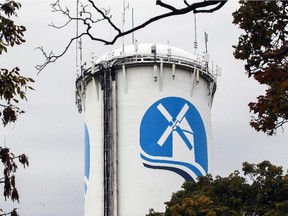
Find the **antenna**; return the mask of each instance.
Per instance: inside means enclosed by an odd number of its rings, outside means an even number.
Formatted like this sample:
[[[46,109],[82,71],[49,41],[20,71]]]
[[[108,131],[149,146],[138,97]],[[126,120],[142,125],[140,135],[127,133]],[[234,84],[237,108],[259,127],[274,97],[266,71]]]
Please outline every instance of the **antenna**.
[[[76,7],[76,18],[77,16],[76,25],[76,37],[77,39],[79,34],[79,26],[78,19],[79,15],[78,17],[79,11],[78,12],[79,6],[79,0],[77,0]],[[76,43],[76,64],[77,74],[78,72],[78,66],[79,68],[78,61],[78,47],[79,49],[78,44],[78,39],[77,40]]]
[[[207,54],[208,52],[208,35],[206,31],[204,30],[205,46],[206,52]]]
[[[123,6],[122,21],[122,33],[124,32],[125,18],[125,12],[127,8],[128,10],[129,6],[129,2],[126,7],[125,0],[123,0]],[[124,47],[125,42],[124,39],[124,34],[122,37],[122,46],[123,56],[125,52]]]
[[[204,35],[205,45],[205,49],[204,60],[206,64],[206,70],[209,71],[209,63],[210,59],[208,51],[208,35],[204,29]]]
[[[82,73],[81,68],[82,70],[82,39],[80,38],[79,40],[78,36],[79,38],[79,0],[77,0],[76,7],[76,18],[77,16],[76,25],[76,39],[77,37],[76,44],[76,61],[77,75],[79,75],[79,73],[78,71],[80,67],[80,73]],[[81,13],[80,11],[80,15],[81,17]]]
[[[134,27],[134,8],[132,8],[132,30]],[[132,33],[132,44],[135,44],[134,34],[134,30]]]
[[[196,15],[194,12],[194,33],[195,33],[194,37],[195,35],[194,40],[194,44],[195,54],[198,47],[197,36],[197,24],[196,19]]]

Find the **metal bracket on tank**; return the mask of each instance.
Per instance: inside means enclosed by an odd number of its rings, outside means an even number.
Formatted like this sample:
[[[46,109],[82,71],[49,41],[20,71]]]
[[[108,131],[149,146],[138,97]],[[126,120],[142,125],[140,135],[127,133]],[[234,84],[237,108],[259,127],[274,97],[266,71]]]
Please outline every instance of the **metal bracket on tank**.
[[[201,65],[201,61],[199,57],[196,59],[195,75],[196,80],[196,84],[199,84],[200,80],[200,69],[196,67],[198,66],[196,65]]]
[[[128,92],[127,81],[126,72],[126,68],[124,63],[122,63],[122,70],[123,78],[124,92],[126,95]]]
[[[200,80],[200,70],[197,68],[196,67],[195,74],[196,80],[196,84],[199,84]]]
[[[158,80],[157,73],[158,69],[157,71],[157,66],[156,61],[153,66],[153,72],[154,82],[157,82]]]
[[[172,53],[171,48],[169,46],[169,42],[168,45],[168,49],[167,50],[168,54],[167,52],[168,62],[170,62],[170,60]]]
[[[157,56],[156,48],[156,44],[155,44],[151,46],[151,52],[153,55],[153,59],[154,63],[153,68],[153,72],[154,82],[157,82],[158,78],[157,73],[157,63],[156,54]]]
[[[172,79],[175,80],[175,76],[176,66],[174,62],[172,65]]]
[[[163,60],[164,59],[160,58],[160,64],[159,79],[159,91],[162,92],[163,86]]]
[[[196,76],[196,68],[194,68],[192,72],[191,70],[190,76],[191,78],[191,82],[190,87],[191,85],[190,95],[192,98],[194,91],[195,82]]]
[[[97,82],[97,79],[94,75],[93,77],[93,82],[96,90],[97,100],[98,101],[99,101],[100,95],[99,86],[99,82]]]
[[[84,110],[85,112],[85,96],[86,98],[85,91],[85,83],[84,85],[83,81],[80,81],[78,85],[76,87],[75,97],[76,103],[78,110],[79,113],[83,112],[81,111]]]
[[[105,86],[105,73],[107,72],[108,68],[106,64],[107,63],[101,63],[103,64],[99,64],[98,67],[99,67],[98,69],[98,73],[94,73],[93,76],[94,78],[98,80],[101,85],[101,90],[104,90]]]

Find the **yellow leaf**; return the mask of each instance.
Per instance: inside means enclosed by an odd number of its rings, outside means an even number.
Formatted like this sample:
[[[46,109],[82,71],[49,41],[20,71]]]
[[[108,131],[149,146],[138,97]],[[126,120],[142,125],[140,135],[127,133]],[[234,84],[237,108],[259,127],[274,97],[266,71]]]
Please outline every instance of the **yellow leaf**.
[[[288,79],[287,79],[285,80],[281,83],[281,85],[282,87],[287,88],[288,88]]]

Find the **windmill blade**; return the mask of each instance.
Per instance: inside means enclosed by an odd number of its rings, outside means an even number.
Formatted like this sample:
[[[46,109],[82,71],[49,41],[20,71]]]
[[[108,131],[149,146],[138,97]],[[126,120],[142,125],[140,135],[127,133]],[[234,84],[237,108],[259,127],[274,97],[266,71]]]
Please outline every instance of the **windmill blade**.
[[[176,121],[181,122],[189,108],[189,106],[185,103],[181,110],[177,116]]]
[[[165,142],[167,138],[168,138],[172,131],[172,127],[170,126],[168,126],[160,138],[157,143],[158,145],[163,146],[163,145]]]
[[[186,103],[184,105],[178,114],[174,123],[173,118],[163,105],[160,102],[159,104],[157,107],[157,108],[163,115],[166,119],[167,121],[172,123],[172,126],[169,125],[164,132],[160,138],[157,143],[158,145],[163,146],[166,140],[169,136],[175,127],[176,125],[176,129],[177,131],[185,142],[188,147],[191,151],[192,147],[192,145],[191,144],[181,129],[178,125],[181,122],[185,115],[189,107]]]
[[[160,102],[158,106],[157,107],[157,108],[163,115],[167,120],[168,122],[172,122],[173,118],[166,109]]]
[[[173,129],[170,125],[169,125],[164,132],[160,138],[157,143],[159,144],[157,145],[163,146],[166,140],[169,136],[171,133]],[[160,102],[158,106],[157,107],[157,108],[162,114],[166,119],[167,121],[173,123],[174,125],[173,118],[166,109]]]

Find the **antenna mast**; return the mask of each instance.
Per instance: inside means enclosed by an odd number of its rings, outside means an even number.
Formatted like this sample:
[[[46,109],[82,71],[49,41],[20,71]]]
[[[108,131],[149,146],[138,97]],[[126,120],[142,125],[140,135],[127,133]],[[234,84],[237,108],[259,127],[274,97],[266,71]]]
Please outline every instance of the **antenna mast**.
[[[79,74],[79,70],[80,68],[80,73],[82,73],[81,69],[82,65],[82,42],[81,37],[79,40],[78,36],[79,38],[79,0],[77,0],[76,7],[76,18],[77,16],[76,25],[76,39],[77,37],[76,44],[76,63],[77,73],[77,77]]]
[[[122,21],[122,33],[124,32],[125,18],[125,13],[126,9],[130,8],[129,7],[129,2],[126,7],[125,0],[123,0],[123,6]],[[124,47],[125,43],[124,38],[124,34],[122,37],[122,46],[123,56],[125,52]]]
[[[194,37],[195,35],[194,40],[194,51],[196,54],[197,47],[198,49],[197,35],[197,24],[196,19],[196,15],[194,12],[194,35],[195,33]]]
[[[204,31],[205,44],[205,48],[207,54],[208,52],[208,35],[206,31]]]
[[[79,4],[79,0],[77,0],[76,5],[76,15],[77,19],[76,24],[76,37],[77,39],[79,34],[78,30],[79,28],[78,17],[79,12],[78,10],[79,6],[78,8]],[[76,41],[76,62],[77,76],[78,74],[78,66],[79,68],[78,61],[78,47],[79,49],[78,44],[78,38]]]
[[[134,8],[132,8],[132,30],[134,27]],[[134,34],[134,30],[132,33],[132,44],[135,44]]]

